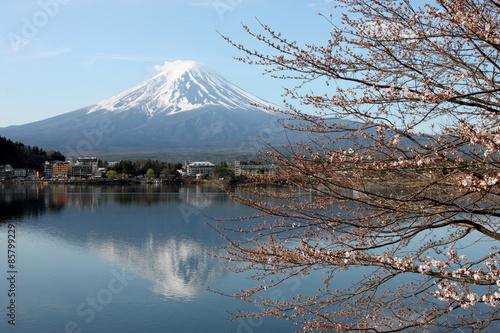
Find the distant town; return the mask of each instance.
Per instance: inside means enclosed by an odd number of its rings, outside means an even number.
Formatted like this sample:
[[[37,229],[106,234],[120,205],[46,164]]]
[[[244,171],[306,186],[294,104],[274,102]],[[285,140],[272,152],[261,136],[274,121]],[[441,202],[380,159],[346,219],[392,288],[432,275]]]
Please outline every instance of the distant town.
[[[148,160],[134,162],[130,161],[110,162],[102,161],[95,157],[79,157],[74,160],[69,158],[64,161],[46,161],[43,165],[43,171],[25,168],[15,168],[8,164],[0,166],[0,180],[37,180],[68,181],[98,179],[127,179],[150,180],[179,181],[185,179],[206,179],[210,178],[227,179],[238,177],[272,176],[276,175],[277,169],[274,165],[255,161],[237,161],[229,164],[225,162],[217,164],[207,161],[199,161],[180,163],[175,164]]]
[[[134,161],[124,160],[113,162],[104,161],[95,156],[81,156],[77,158],[67,158],[61,152],[51,150],[47,151],[37,146],[28,146],[20,142],[15,142],[0,136],[0,181],[14,180],[23,181],[74,181],[97,180],[127,180],[177,182],[186,180],[214,178],[228,180],[243,179],[247,177],[262,176],[276,176],[277,169],[274,165],[265,163],[261,161],[245,160],[241,161],[213,163],[209,161],[189,161],[182,163],[161,162],[157,160],[145,159],[139,159]]]

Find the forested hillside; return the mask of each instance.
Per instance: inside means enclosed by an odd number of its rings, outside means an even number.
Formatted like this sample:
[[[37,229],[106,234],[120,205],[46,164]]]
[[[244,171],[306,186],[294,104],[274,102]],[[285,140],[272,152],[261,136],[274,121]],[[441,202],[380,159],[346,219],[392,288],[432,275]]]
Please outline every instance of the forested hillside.
[[[21,168],[34,169],[39,171],[43,170],[43,165],[45,161],[59,160],[64,161],[66,157],[58,151],[54,151],[52,150],[46,151],[36,146],[27,146],[20,142],[14,142],[6,138],[0,136],[0,165],[8,164],[15,168]]]

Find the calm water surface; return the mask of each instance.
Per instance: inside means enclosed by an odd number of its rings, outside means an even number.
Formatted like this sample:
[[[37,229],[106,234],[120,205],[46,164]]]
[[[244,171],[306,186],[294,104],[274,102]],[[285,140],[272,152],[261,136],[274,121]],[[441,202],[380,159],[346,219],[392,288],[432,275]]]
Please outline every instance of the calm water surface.
[[[234,217],[251,213],[250,209],[231,201],[225,193],[206,186],[176,187],[146,185],[130,186],[16,185],[0,184],[0,273],[2,277],[0,284],[0,332],[288,332],[299,328],[288,322],[271,318],[256,320],[248,319],[228,322],[229,312],[237,307],[252,310],[252,306],[207,291],[208,287],[229,292],[252,286],[253,282],[226,269],[227,262],[213,258],[209,251],[222,242],[220,236],[205,223],[212,221],[207,217]],[[273,298],[279,299],[299,292],[311,285],[311,281],[296,280],[276,291]],[[8,233],[15,234],[15,260],[13,268],[8,266]],[[9,305],[15,301],[15,326],[9,324]],[[13,286],[15,295],[8,293]]]

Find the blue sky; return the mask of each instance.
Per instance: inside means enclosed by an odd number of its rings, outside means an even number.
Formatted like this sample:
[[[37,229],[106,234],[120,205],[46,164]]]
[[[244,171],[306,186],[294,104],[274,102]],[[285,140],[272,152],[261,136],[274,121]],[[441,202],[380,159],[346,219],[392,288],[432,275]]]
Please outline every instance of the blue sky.
[[[261,74],[263,68],[247,65],[232,59],[241,54],[221,38],[217,31],[247,45],[254,45],[255,41],[242,30],[241,22],[257,28],[256,18],[293,39],[304,42],[321,42],[328,39],[328,23],[318,13],[328,14],[330,9],[328,0],[107,0],[20,0],[2,2],[0,14],[0,92],[1,109],[0,127],[28,123],[72,111],[97,102],[136,85],[154,75],[153,67],[166,61],[185,60],[195,60],[204,63],[233,83],[250,92],[273,103],[280,103],[283,83]]]

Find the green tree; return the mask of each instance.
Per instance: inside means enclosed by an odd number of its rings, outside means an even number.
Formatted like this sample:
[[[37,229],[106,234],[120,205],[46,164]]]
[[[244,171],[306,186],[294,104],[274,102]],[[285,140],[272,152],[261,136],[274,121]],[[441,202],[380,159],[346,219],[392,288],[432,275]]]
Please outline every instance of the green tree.
[[[212,171],[212,177],[217,178],[230,178],[234,176],[234,172],[231,170],[229,168],[226,162],[221,162],[214,167]]]
[[[65,158],[60,152],[52,152],[56,155],[49,156],[41,149],[36,146],[32,147],[27,147],[23,144],[19,142],[13,142],[3,137],[0,137],[0,165],[9,164],[16,168],[21,168],[34,169],[39,171],[43,171],[43,165],[46,160],[52,161],[61,158],[64,162]]]
[[[130,160],[123,160],[125,161],[120,161],[120,162],[113,166],[112,170],[116,171],[119,174],[133,175],[137,175],[138,174],[135,166]]]
[[[65,161],[66,159],[64,155],[61,152],[57,151],[50,150],[48,153],[49,158],[53,161]]]
[[[155,175],[155,171],[151,168],[149,168],[146,173],[146,176],[153,178]]]
[[[112,170],[108,170],[106,173],[106,177],[110,179],[116,178],[118,174],[116,171]]]
[[[182,179],[182,177],[176,168],[164,168],[161,172],[161,177],[169,181],[178,181]]]

